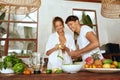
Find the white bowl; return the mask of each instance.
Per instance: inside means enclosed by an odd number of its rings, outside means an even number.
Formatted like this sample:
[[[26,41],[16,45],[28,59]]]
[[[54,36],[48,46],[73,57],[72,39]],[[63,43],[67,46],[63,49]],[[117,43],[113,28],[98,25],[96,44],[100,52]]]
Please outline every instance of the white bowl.
[[[0,71],[2,73],[14,73],[14,71],[12,69],[8,68],[4,69],[4,68],[1,70]]]
[[[76,73],[81,70],[84,64],[82,61],[80,64],[68,64],[62,65],[62,70],[67,73]]]

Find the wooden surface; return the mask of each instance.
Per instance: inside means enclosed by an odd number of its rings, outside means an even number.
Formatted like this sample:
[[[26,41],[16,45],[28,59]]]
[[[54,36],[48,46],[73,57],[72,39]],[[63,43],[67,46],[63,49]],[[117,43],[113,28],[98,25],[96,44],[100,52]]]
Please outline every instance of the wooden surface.
[[[120,75],[119,77],[120,73],[120,72],[118,73],[111,73],[107,74],[109,73],[105,73],[101,74],[103,73],[99,73],[85,72],[81,71],[81,72],[73,74],[61,73],[63,74],[38,74],[26,75],[20,74],[10,75],[6,74],[8,75],[4,74],[0,74],[0,80],[120,80]]]

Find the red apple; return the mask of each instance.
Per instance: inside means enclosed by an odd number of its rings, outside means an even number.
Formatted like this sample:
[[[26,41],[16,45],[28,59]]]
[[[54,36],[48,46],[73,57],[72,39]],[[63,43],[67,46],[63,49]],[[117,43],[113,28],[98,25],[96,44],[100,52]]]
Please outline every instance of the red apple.
[[[94,63],[94,58],[92,57],[87,57],[85,60],[86,64],[90,65]]]

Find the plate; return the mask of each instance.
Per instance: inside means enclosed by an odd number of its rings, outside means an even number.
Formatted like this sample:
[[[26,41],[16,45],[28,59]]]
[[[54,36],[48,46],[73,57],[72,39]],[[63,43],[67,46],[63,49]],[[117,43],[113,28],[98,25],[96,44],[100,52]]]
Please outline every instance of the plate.
[[[116,69],[112,68],[113,69],[109,68],[86,68],[84,69],[91,72],[100,73],[111,73],[120,72],[120,69]]]

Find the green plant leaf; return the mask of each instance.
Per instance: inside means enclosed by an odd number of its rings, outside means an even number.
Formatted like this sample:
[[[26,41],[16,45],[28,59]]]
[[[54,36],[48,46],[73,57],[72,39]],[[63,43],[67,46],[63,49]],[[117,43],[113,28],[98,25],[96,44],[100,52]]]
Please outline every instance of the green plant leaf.
[[[86,17],[86,15],[84,11],[82,13],[82,18],[83,24],[87,24]]]
[[[92,29],[93,25],[92,21],[89,15],[86,15],[86,19],[87,25],[89,25]]]
[[[83,10],[82,17],[82,21],[84,25],[87,25],[91,27],[92,28],[93,27],[93,23],[89,15],[86,15],[84,11]]]
[[[4,20],[6,13],[7,12],[3,12],[0,16],[0,20]],[[0,26],[2,23],[3,22],[0,22]]]

